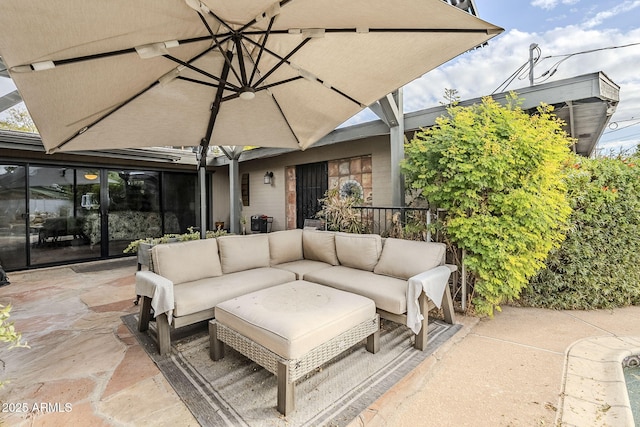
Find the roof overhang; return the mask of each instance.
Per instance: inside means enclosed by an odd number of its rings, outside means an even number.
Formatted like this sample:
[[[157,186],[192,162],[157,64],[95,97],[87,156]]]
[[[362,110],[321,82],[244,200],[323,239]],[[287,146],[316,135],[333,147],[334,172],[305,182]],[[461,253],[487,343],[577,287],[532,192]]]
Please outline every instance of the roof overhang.
[[[574,150],[582,156],[590,156],[616,108],[619,101],[619,87],[601,71],[543,84],[513,90],[523,101],[521,107],[524,111],[533,112],[542,103],[554,106],[554,113],[565,122],[565,129],[569,135],[577,140]],[[310,147],[317,147],[389,134],[389,128],[381,119],[356,125],[337,129]],[[437,118],[446,114],[445,105],[404,114],[405,132],[411,134],[421,128],[433,126]],[[239,161],[245,161],[276,156],[294,151],[287,149],[279,149],[260,148],[243,152]],[[505,104],[507,96],[511,91],[491,95],[496,101]],[[212,160],[211,165],[220,166],[227,164],[228,160],[222,156]],[[462,107],[480,103],[481,97],[459,102]]]
[[[575,152],[587,157],[592,154],[597,143],[615,111],[619,101],[619,87],[601,71],[543,84],[513,90],[523,101],[521,108],[528,112],[533,113],[541,103],[554,106],[554,113],[565,122],[565,129],[570,136],[576,139]],[[446,113],[446,107],[442,106],[405,114],[405,130],[414,131],[422,127],[428,127],[434,124],[436,118]],[[498,94],[492,95],[493,99],[502,104],[506,103],[506,97],[511,92],[503,92]],[[476,98],[460,102],[459,105],[466,106],[480,103],[482,98]]]
[[[527,111],[534,111],[542,102],[554,106],[555,112],[566,124],[566,131],[577,140],[574,151],[585,156],[590,156],[616,108],[619,101],[619,86],[612,81],[601,71],[571,78],[514,90],[523,101],[521,107]],[[78,152],[74,153],[79,155],[118,158],[141,159],[176,164],[195,164],[195,155],[185,150],[161,148]],[[316,143],[311,148],[335,144],[389,134],[389,128],[381,119],[343,128],[338,128]],[[44,152],[41,140],[37,134],[0,130],[0,148]],[[405,114],[405,131],[410,134],[419,129],[435,125],[436,118],[446,113],[446,107],[440,106]],[[240,157],[240,161],[271,157],[297,151],[292,149],[276,148],[259,148],[254,150],[244,151]],[[228,159],[224,156],[209,159],[209,166],[221,166],[228,163]],[[509,92],[491,95],[496,101],[504,103]],[[462,106],[480,103],[481,97],[459,102]]]

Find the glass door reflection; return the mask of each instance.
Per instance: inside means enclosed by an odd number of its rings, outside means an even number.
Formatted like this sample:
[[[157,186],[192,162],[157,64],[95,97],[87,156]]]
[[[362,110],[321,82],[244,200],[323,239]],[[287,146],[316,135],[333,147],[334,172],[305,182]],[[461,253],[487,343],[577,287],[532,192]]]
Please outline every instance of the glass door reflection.
[[[26,186],[25,167],[11,164],[0,164],[0,265],[6,270],[17,270],[27,267],[27,237]]]
[[[31,265],[47,264],[79,259],[100,257],[100,248],[92,243],[91,238],[97,227],[98,235],[100,228],[99,213],[99,197],[100,187],[99,176],[87,170],[62,167],[29,167],[29,222],[31,251]],[[97,226],[92,222],[93,216],[97,217]]]

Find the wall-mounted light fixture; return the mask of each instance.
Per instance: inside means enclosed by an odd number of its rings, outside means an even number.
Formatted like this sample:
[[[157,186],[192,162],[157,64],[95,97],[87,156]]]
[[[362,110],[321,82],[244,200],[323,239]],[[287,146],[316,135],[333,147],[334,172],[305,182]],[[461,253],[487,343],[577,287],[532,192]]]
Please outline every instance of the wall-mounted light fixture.
[[[264,176],[264,184],[268,184],[268,185],[272,184],[273,178],[273,172],[271,172],[267,171]]]
[[[84,174],[84,178],[91,181],[95,180],[99,177],[98,176],[96,173],[92,172],[87,172]]]

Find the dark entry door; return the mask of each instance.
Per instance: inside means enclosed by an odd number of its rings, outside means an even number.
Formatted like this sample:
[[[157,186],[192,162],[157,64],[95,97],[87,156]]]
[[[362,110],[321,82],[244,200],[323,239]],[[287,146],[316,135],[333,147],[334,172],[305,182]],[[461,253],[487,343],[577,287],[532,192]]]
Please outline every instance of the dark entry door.
[[[297,227],[302,229],[305,219],[315,218],[315,214],[321,209],[321,205],[318,200],[324,197],[328,187],[328,166],[327,162],[321,162],[312,164],[298,165],[296,168],[296,199]]]

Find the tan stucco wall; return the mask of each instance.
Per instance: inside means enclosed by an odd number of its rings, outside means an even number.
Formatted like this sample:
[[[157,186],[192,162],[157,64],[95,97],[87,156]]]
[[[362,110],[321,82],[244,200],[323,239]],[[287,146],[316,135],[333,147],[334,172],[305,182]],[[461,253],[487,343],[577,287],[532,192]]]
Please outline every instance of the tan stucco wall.
[[[250,206],[244,206],[242,214],[247,218],[247,230],[251,215],[262,214],[273,217],[272,231],[286,230],[286,191],[285,168],[289,166],[367,155],[372,155],[373,177],[373,195],[372,206],[390,206],[391,200],[391,189],[389,139],[388,135],[366,139],[337,144],[316,148],[310,148],[303,152],[293,152],[276,157],[240,162],[240,174],[249,173],[250,181]],[[217,167],[213,176],[213,205],[212,212],[214,221],[225,221],[227,228],[229,223],[229,190],[228,167]],[[273,185],[265,185],[262,180],[266,171],[274,172]]]

